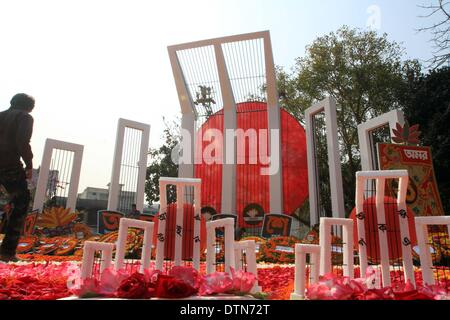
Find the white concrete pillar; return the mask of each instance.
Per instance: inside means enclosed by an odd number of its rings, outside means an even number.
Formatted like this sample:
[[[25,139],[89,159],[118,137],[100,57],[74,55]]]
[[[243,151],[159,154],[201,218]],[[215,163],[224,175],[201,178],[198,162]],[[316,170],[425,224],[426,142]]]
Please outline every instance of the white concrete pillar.
[[[139,211],[143,212],[145,190],[145,186],[149,140],[150,130],[150,125],[125,119],[119,119],[117,128],[116,139],[111,179],[109,190],[108,207],[108,211],[117,211],[119,206],[119,199],[121,187],[120,182],[122,158],[125,140],[125,132],[126,128],[138,130],[142,132],[141,141],[138,152],[139,152],[138,173],[136,189],[136,206]]]
[[[224,105],[223,112],[223,129],[223,154],[222,177],[222,188],[221,213],[226,214],[231,214],[235,213],[236,207],[236,139],[235,132],[237,127],[236,104],[232,89],[228,72],[221,44],[215,44],[214,47],[221,92]]]
[[[270,213],[275,214],[283,214],[283,192],[281,144],[281,120],[276,78],[275,67],[270,34],[268,31],[264,37],[264,57],[266,69],[267,102],[267,109],[269,136],[269,149],[272,162],[277,162],[279,165],[277,172],[269,177],[270,203]],[[273,135],[271,131],[278,131],[279,135]]]
[[[110,243],[106,243],[90,241],[85,241],[83,249],[83,256],[81,268],[81,279],[92,278],[93,274],[92,275],[95,258],[95,251],[102,251],[101,259],[100,272],[101,274],[105,269],[109,268],[112,262],[112,252],[115,244]]]
[[[207,274],[211,273],[215,271],[215,256],[216,258],[215,245],[216,237],[215,230],[218,228],[225,228],[225,251],[224,255],[225,263],[225,272],[230,273],[230,267],[235,268],[234,245],[234,218],[226,218],[212,221],[206,223],[207,233]]]
[[[156,269],[162,271],[165,257],[165,242],[167,237],[166,232],[167,208],[167,186],[172,185],[176,187],[177,197],[176,227],[175,240],[175,248],[174,263],[176,267],[182,265],[182,258],[183,236],[184,232],[183,228],[184,222],[184,204],[186,203],[184,195],[187,187],[193,189],[194,195],[194,237],[189,241],[193,241],[193,266],[196,270],[200,270],[200,250],[201,236],[200,232],[201,226],[201,179],[179,178],[175,178],[161,177],[159,181],[160,191],[160,212],[158,217],[159,221],[157,234],[156,257]]]
[[[47,139],[45,145],[43,156],[40,169],[33,206],[33,210],[37,210],[42,211],[46,200],[46,195],[50,170],[51,161],[53,152],[54,149],[72,152],[74,153],[70,179],[68,196],[66,204],[66,208],[70,208],[72,211],[76,211],[76,204],[78,193],[79,180],[80,176],[84,146],[82,145],[51,139]]]
[[[415,224],[420,256],[420,261],[422,273],[423,283],[429,285],[434,285],[435,281],[432,268],[433,268],[432,254],[429,249],[428,240],[428,226],[433,225],[446,225],[448,230],[448,234],[450,237],[450,216],[432,216],[428,217],[415,217]]]
[[[332,272],[332,265],[331,261],[332,255],[331,230],[331,226],[342,226],[343,230],[343,243],[344,241],[343,250],[344,276],[353,279],[354,275],[353,246],[353,219],[331,218],[320,218],[320,252],[321,256],[320,261],[320,274],[324,275]]]
[[[332,211],[332,216],[336,218],[345,218],[344,198],[343,194],[341,164],[339,149],[337,124],[336,105],[335,98],[329,97],[305,110],[307,144],[308,174],[310,209],[310,222],[312,227],[319,222],[318,217],[320,216],[318,198],[319,200],[319,179],[317,171],[317,160],[315,147],[314,130],[314,118],[318,113],[325,112],[325,117],[327,136],[327,142],[329,171],[331,194]]]
[[[242,270],[242,261],[243,253],[245,252],[247,267],[247,272],[251,273],[258,277],[257,271],[256,250],[256,244],[254,240],[248,240],[244,241],[236,242],[234,244],[235,266],[236,270]],[[261,288],[258,284],[258,279],[252,289],[251,293],[261,292]]]
[[[359,251],[361,267],[361,275],[364,275],[367,269],[367,237],[364,223],[367,218],[363,208],[364,198],[364,190],[367,185],[373,182],[370,180],[375,180],[376,191],[375,200],[378,229],[381,264],[382,283],[383,287],[390,286],[391,282],[390,277],[390,264],[386,221],[385,202],[385,185],[387,179],[399,179],[399,189],[396,201],[398,211],[394,213],[399,215],[400,231],[400,235],[402,242],[402,256],[404,271],[405,282],[409,280],[415,286],[414,269],[412,261],[410,234],[407,214],[406,199],[407,188],[409,179],[407,170],[382,170],[380,171],[365,171],[357,172],[356,177],[357,182],[356,193],[357,226],[359,243]]]
[[[319,279],[319,271],[321,248],[319,245],[296,244],[295,249],[295,272],[294,287],[294,291],[291,295],[291,300],[302,300],[305,298],[306,280],[306,257],[308,253],[310,257],[310,285],[317,283]]]
[[[142,273],[150,267],[151,257],[151,253],[153,234],[154,223],[140,220],[123,218],[120,220],[119,233],[117,243],[115,265],[115,269],[119,270],[123,268],[125,259],[126,249],[128,230],[130,228],[136,228],[144,230],[144,240],[142,249],[141,260],[140,272]]]

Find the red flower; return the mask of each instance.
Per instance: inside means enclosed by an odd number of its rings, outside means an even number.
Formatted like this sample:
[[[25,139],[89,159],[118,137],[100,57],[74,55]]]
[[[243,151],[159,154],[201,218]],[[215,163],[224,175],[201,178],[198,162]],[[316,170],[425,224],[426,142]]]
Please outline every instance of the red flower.
[[[392,289],[390,288],[383,288],[381,289],[369,289],[364,292],[356,294],[353,299],[360,300],[393,300],[393,296]]]
[[[197,282],[198,282],[198,275],[199,277],[197,270],[191,267],[185,267],[175,266],[170,270],[169,275],[179,280],[183,281],[193,287],[195,287]]]
[[[116,296],[120,298],[135,299],[142,299],[149,298],[151,291],[149,292],[147,284],[144,275],[138,273],[134,273],[128,278],[123,280],[120,285],[116,292]]]
[[[157,280],[155,292],[156,297],[161,298],[185,298],[193,295],[197,293],[197,290],[190,285],[181,280],[171,276],[159,275]]]
[[[201,276],[198,283],[199,287],[199,295],[204,296],[225,293],[233,291],[233,281],[228,273],[222,272],[215,272],[213,273]]]
[[[235,271],[232,267],[230,269],[232,277],[233,285],[233,290],[238,293],[246,294],[250,292],[252,289],[256,281],[256,277],[254,274],[246,272],[242,270]]]

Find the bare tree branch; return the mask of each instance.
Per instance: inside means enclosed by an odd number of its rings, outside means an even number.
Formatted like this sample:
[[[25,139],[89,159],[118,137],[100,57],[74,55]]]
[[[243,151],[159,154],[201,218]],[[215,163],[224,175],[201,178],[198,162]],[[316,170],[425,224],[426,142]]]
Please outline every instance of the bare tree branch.
[[[420,8],[427,10],[432,10],[429,14],[419,17],[424,18],[429,18],[438,14],[443,15],[442,19],[437,23],[431,24],[433,25],[427,27],[419,28],[418,31],[419,32],[429,31],[433,37],[434,47],[433,58],[429,59],[430,66],[434,69],[438,68],[447,62],[450,62],[450,50],[449,46],[450,40],[450,8],[448,8],[450,1],[437,0],[437,4],[423,5],[419,5]]]

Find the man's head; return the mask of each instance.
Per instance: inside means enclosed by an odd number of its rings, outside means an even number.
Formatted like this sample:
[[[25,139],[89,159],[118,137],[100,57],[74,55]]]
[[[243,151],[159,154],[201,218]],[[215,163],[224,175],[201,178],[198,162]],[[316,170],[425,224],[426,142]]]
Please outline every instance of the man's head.
[[[132,210],[134,210],[135,212],[136,208],[136,204],[132,204]]]
[[[12,109],[16,109],[21,110],[28,112],[32,111],[35,105],[35,99],[31,96],[24,93],[19,93],[15,95],[14,95],[10,102],[11,106]]]

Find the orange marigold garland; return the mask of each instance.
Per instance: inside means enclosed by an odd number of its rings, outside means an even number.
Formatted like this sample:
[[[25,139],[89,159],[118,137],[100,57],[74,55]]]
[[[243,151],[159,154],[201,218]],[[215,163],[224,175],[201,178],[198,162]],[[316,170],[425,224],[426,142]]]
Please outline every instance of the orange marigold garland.
[[[18,254],[22,254],[30,252],[35,246],[38,242],[39,238],[35,236],[31,236],[29,237],[24,237],[20,238],[19,243],[17,247],[17,252]]]
[[[78,244],[78,240],[74,238],[69,238],[62,240],[61,243],[60,242],[58,249],[54,251],[54,255],[57,256],[66,256],[72,254]]]
[[[260,246],[261,260],[266,262],[273,263],[287,263],[291,264],[295,262],[295,244],[301,242],[298,238],[292,237],[275,237],[268,240]]]
[[[76,261],[80,261],[82,260],[82,256],[72,256],[74,255],[66,256],[53,256],[49,255],[31,254],[18,254],[17,256],[21,259],[32,262],[50,262],[48,261],[55,262],[65,262]]]
[[[431,249],[432,260],[435,265],[448,265],[450,258],[450,239],[446,232],[430,232],[428,238],[428,242],[433,245],[429,248]],[[417,263],[420,263],[420,257],[417,251],[412,249],[413,257]]]
[[[59,246],[62,241],[60,237],[56,237],[54,238],[41,238],[39,241],[39,247],[34,252],[40,255],[47,255],[57,250]]]
[[[85,224],[81,223],[77,223],[73,226],[72,231],[78,238],[78,236],[79,234],[83,236],[83,239],[87,239],[92,237],[93,235],[93,234],[90,227]]]

